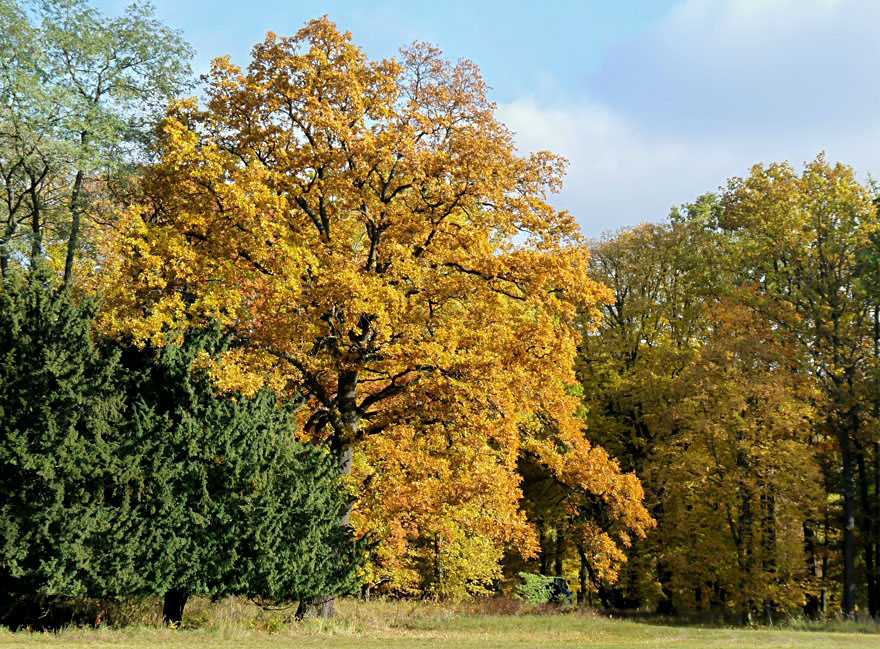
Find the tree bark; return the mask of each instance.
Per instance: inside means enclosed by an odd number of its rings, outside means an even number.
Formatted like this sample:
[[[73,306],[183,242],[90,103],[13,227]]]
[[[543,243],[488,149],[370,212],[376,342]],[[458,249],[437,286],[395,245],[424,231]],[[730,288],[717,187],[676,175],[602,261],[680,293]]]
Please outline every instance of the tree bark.
[[[745,439],[742,432],[737,432],[738,447],[736,458],[736,465],[739,476],[737,488],[740,504],[740,510],[735,529],[732,534],[737,552],[737,559],[741,593],[740,610],[743,625],[750,625],[752,621],[752,610],[754,603],[752,598],[754,574],[754,544],[752,503],[754,495],[746,477],[750,474],[750,468],[744,445]]]
[[[839,444],[841,448],[842,464],[843,518],[843,591],[842,612],[847,619],[854,619],[856,598],[855,567],[855,481],[852,452],[852,442],[847,427],[840,425],[837,432]]]
[[[771,468],[770,473],[771,483],[761,497],[763,537],[762,567],[766,578],[770,584],[776,583],[777,575],[776,545],[777,539],[776,527],[777,523],[776,510],[776,496],[772,482],[773,471]],[[768,626],[772,625],[777,605],[770,595],[766,593],[763,602],[764,624]]]
[[[544,523],[538,522],[539,534],[540,556],[540,574],[545,575],[549,574],[549,539]]]
[[[872,504],[869,494],[870,477],[868,476],[865,455],[866,449],[859,443],[856,448],[856,463],[858,475],[860,514],[859,520],[863,538],[864,559],[865,563],[869,613],[872,618],[877,618],[880,607],[876,568],[874,561],[875,557],[875,544]]]
[[[75,179],[72,191],[70,207],[71,217],[71,229],[67,247],[64,275],[63,280],[65,284],[69,283],[72,277],[74,259],[78,245],[78,240],[81,223],[81,213],[80,206],[82,187],[84,175],[82,170],[78,170]],[[82,135],[82,143],[85,144],[85,135]]]
[[[556,538],[554,558],[554,576],[559,577],[563,577],[563,564],[566,546],[566,540],[563,531],[560,527],[557,527],[556,534]]]
[[[185,605],[188,599],[189,593],[181,589],[171,589],[165,593],[163,604],[162,620],[164,625],[168,626],[179,627],[181,623]]]
[[[875,586],[877,589],[877,595],[878,607],[880,607],[880,442],[875,441],[872,445],[873,449],[874,469],[874,503],[870,534],[873,541],[874,554]],[[880,610],[874,615],[875,619],[880,619]]]
[[[658,560],[656,565],[657,571],[657,578],[660,585],[663,598],[658,602],[657,609],[657,613],[661,615],[674,615],[677,613],[676,608],[673,602],[673,593],[671,585],[673,574],[669,567],[664,561]]]
[[[42,229],[40,205],[40,200],[35,187],[33,185],[30,192],[32,201],[31,228],[32,236],[30,258],[32,269],[42,255]]]
[[[820,603],[822,616],[825,616],[827,612],[828,590],[827,580],[829,557],[829,543],[831,524],[829,508],[826,503],[825,512],[823,544],[823,553],[821,565],[822,581],[822,587],[820,593]]]
[[[814,581],[818,581],[819,573],[819,565],[817,560],[816,541],[816,534],[813,528],[814,521],[806,520],[803,523],[804,545],[808,574]],[[805,616],[811,619],[818,619],[820,611],[820,602],[819,597],[815,594],[809,593],[806,598],[806,603],[803,610]]]
[[[587,595],[589,591],[588,586],[588,574],[587,559],[585,551],[582,545],[578,545],[577,549],[580,561],[579,572],[578,576],[579,580],[578,605],[582,606],[586,605],[587,599]]]
[[[7,273],[9,260],[9,243],[11,240],[16,228],[16,222],[14,214],[10,213],[8,221],[4,230],[2,242],[0,240],[0,277],[5,278]]]
[[[301,600],[298,604],[295,616],[296,620],[301,620],[312,617],[331,618],[335,616],[335,597],[322,598],[307,600]]]
[[[752,610],[754,603],[751,597],[751,581],[754,577],[753,562],[752,529],[751,494],[745,488],[741,495],[741,510],[739,520],[739,540],[738,553],[740,576],[742,586],[743,598],[741,606],[742,625],[752,625]]]
[[[597,591],[601,602],[604,608],[611,609],[612,607],[611,601],[607,590],[599,579],[591,565],[588,562],[586,565],[590,578],[597,586]]]

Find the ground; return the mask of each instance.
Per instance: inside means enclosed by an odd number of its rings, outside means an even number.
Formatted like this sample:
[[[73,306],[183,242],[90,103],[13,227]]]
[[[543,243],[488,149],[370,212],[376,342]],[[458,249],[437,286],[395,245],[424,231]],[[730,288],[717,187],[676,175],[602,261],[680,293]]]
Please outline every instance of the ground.
[[[253,615],[253,608],[240,603],[193,605],[184,625],[197,624],[204,628],[172,630],[143,625],[119,630],[76,628],[54,633],[14,633],[0,631],[0,648],[69,649],[127,648],[140,649],[159,647],[195,649],[262,649],[312,647],[326,649],[418,648],[507,649],[530,647],[572,647],[597,648],[666,647],[678,649],[747,648],[842,649],[880,649],[880,627],[869,624],[838,626],[842,630],[826,631],[811,629],[755,629],[661,625],[654,623],[621,620],[581,613],[500,615],[420,603],[365,603],[341,602],[336,620],[311,620],[303,623],[289,622],[289,612],[279,611]]]

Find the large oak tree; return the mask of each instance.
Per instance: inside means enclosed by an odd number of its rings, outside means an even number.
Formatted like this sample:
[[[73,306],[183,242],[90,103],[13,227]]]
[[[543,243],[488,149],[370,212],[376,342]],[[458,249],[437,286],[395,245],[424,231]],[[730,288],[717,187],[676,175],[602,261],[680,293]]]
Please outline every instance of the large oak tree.
[[[510,132],[496,120],[477,67],[466,60],[450,65],[435,48],[418,43],[402,51],[401,60],[372,61],[326,18],[312,21],[291,39],[270,35],[254,48],[252,64],[244,71],[225,58],[215,60],[207,80],[204,108],[193,99],[174,103],[164,124],[158,162],[145,173],[146,201],[129,209],[100,266],[107,328],[160,344],[173,327],[219,319],[240,346],[214,369],[219,382],[229,388],[254,387],[264,381],[308,394],[306,433],[336,450],[342,472],[350,471],[354,449],[375,438],[369,462],[408,452],[414,438],[423,456],[443,456],[452,447],[470,448],[462,457],[478,458],[488,476],[452,468],[444,489],[497,487],[513,505],[520,496],[515,475],[518,456],[529,452],[564,480],[596,494],[638,534],[649,523],[638,480],[583,437],[576,398],[566,393],[579,334],[577,312],[592,312],[608,291],[587,276],[587,254],[572,216],[551,207],[546,195],[560,186],[565,161],[546,152],[519,156]],[[520,549],[529,552],[528,535],[518,535]],[[510,517],[493,521],[500,530],[510,524]],[[481,513],[491,525],[494,512]]]

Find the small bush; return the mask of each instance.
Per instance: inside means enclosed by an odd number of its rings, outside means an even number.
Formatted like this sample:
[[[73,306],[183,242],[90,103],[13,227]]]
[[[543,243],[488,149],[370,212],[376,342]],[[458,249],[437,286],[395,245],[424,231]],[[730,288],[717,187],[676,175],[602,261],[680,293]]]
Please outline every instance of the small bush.
[[[554,577],[523,572],[519,572],[519,576],[523,579],[523,583],[516,586],[516,597],[535,605],[550,603],[553,596],[553,587]]]

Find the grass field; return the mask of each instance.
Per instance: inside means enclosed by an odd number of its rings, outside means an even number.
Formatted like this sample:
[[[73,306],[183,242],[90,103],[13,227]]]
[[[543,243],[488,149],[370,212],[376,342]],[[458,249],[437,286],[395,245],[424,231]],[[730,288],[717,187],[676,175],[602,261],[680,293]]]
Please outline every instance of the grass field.
[[[746,648],[843,649],[880,648],[880,628],[863,625],[837,631],[684,627],[611,619],[578,613],[547,615],[489,615],[425,604],[341,602],[336,620],[310,620],[299,624],[284,621],[287,616],[279,613],[245,618],[241,605],[228,605],[228,611],[213,611],[210,618],[205,616],[206,607],[194,606],[191,618],[206,624],[206,628],[170,630],[142,626],[117,630],[105,629],[66,629],[57,633],[13,633],[0,631],[0,648],[78,649],[167,647],[184,649],[321,647],[329,649],[418,648],[422,647],[476,649],[542,647],[631,648],[667,647],[678,649]]]

